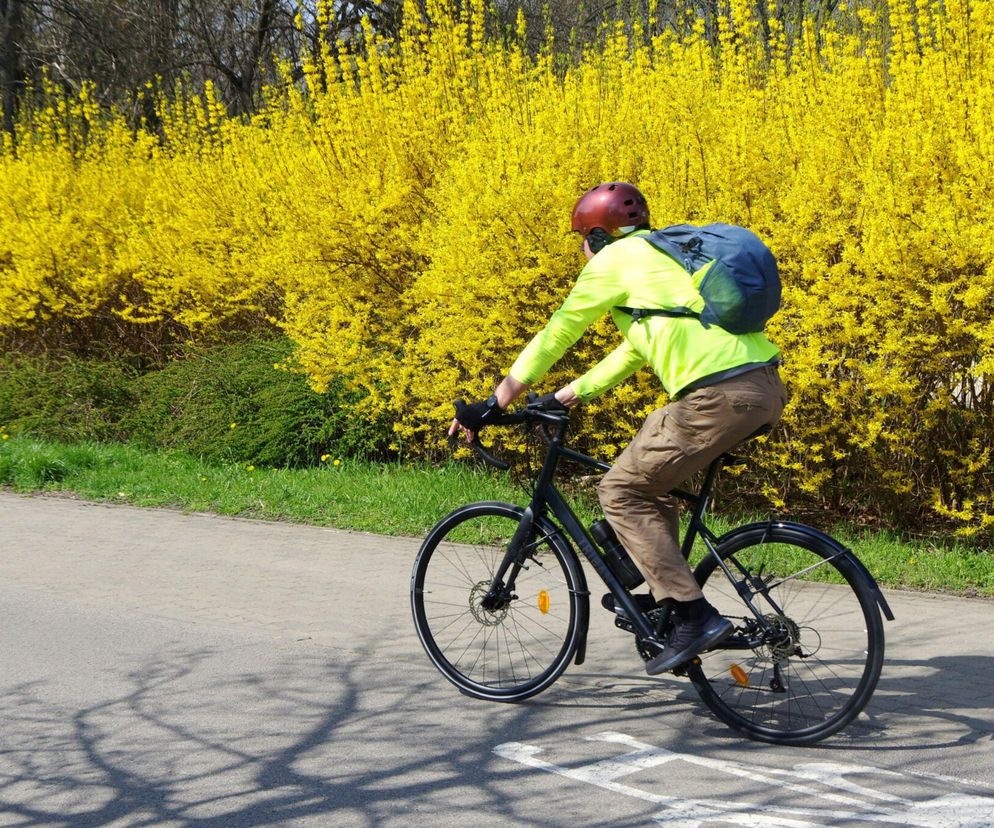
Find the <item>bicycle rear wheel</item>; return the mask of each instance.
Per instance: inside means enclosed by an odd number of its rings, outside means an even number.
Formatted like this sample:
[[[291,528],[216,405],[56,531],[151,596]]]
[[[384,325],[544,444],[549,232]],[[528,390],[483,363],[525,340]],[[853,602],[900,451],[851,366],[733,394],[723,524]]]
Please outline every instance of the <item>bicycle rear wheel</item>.
[[[756,740],[793,745],[812,744],[837,732],[851,722],[869,701],[879,679],[884,653],[883,625],[872,587],[847,550],[810,531],[787,524],[758,524],[741,529],[724,539],[717,551],[734,576],[734,586],[711,553],[707,555],[694,572],[708,600],[736,625],[734,634],[717,649],[701,656],[700,663],[687,670],[703,700],[721,720]],[[739,593],[748,594],[764,620],[759,622]]]
[[[578,645],[584,615],[580,600],[586,594],[585,583],[574,553],[547,524],[537,522],[522,548],[524,559],[509,598],[490,608],[482,603],[505,556],[508,543],[518,527],[524,510],[509,503],[483,502],[466,506],[451,513],[432,529],[418,553],[412,577],[411,596],[415,626],[425,650],[438,669],[465,694],[487,700],[513,702],[532,696],[550,686],[568,665]]]

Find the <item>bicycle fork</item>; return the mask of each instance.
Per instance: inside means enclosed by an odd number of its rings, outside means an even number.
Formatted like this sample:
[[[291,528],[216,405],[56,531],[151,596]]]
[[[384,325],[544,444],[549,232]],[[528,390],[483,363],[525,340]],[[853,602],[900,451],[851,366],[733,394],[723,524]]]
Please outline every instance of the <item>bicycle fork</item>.
[[[504,607],[516,597],[513,593],[516,578],[524,566],[530,550],[525,542],[532,536],[535,523],[534,509],[529,505],[523,513],[517,529],[507,545],[506,552],[488,591],[481,601],[483,608],[489,611],[495,611]],[[510,576],[504,580],[510,570]],[[536,544],[532,543],[532,550]]]

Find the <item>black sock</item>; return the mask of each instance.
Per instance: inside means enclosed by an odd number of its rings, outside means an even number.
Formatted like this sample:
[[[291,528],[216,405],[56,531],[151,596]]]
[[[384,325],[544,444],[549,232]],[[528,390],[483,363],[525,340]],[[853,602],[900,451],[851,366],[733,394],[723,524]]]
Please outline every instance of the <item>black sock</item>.
[[[695,621],[703,619],[709,615],[711,608],[709,603],[704,597],[690,601],[683,601],[677,602],[676,612],[682,620],[689,621]]]

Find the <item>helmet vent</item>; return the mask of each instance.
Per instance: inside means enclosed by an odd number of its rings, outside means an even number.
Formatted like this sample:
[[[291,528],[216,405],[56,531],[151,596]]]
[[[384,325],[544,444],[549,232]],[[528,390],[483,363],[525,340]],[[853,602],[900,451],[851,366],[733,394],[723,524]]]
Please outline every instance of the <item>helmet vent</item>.
[[[628,199],[623,202],[625,206],[630,206],[634,203],[634,199]]]

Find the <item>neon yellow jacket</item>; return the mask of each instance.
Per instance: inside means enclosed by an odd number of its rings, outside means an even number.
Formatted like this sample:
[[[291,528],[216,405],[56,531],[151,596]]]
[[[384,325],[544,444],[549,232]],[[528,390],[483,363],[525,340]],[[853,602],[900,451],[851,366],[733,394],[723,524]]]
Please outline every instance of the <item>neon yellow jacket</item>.
[[[508,373],[516,380],[531,385],[543,376],[581,336],[587,327],[608,311],[624,336],[622,344],[570,385],[582,401],[594,398],[649,364],[672,398],[696,384],[705,384],[709,378],[719,378],[739,367],[768,363],[778,358],[779,350],[761,333],[735,335],[715,325],[706,329],[694,318],[648,317],[636,322],[615,307],[650,308],[686,307],[699,312],[705,305],[695,287],[703,271],[692,277],[680,264],[642,239],[649,231],[639,231],[605,247],[586,264],[566,300],[518,357]]]

